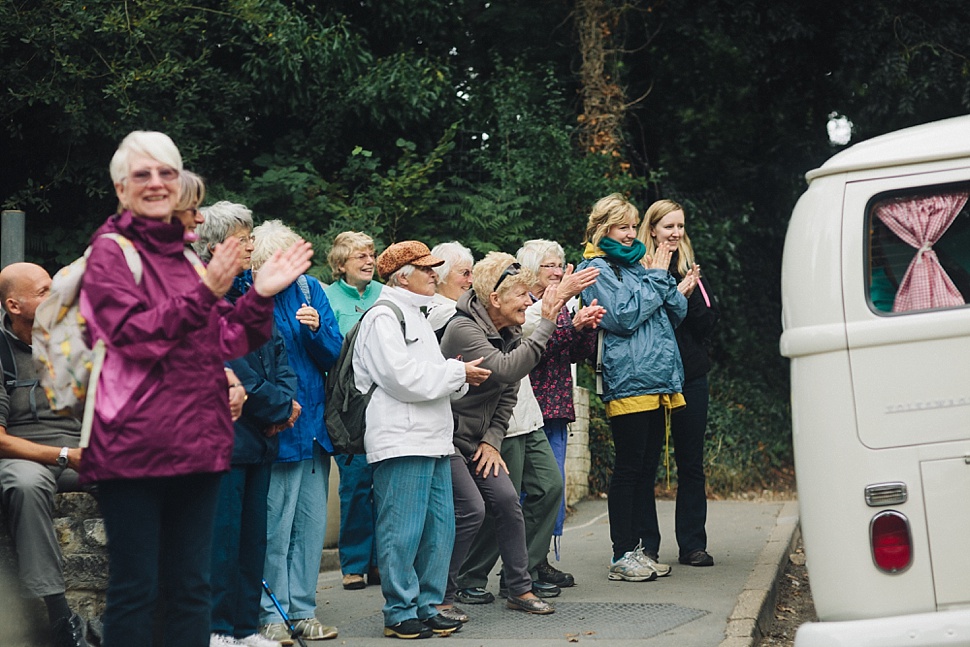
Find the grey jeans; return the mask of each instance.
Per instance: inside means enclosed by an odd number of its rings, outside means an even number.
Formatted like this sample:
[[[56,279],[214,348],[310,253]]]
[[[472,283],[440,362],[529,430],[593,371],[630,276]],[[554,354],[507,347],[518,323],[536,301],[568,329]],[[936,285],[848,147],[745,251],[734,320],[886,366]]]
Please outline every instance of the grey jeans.
[[[444,603],[449,604],[454,602],[458,572],[479,529],[484,518],[486,506],[495,523],[496,538],[510,595],[519,596],[531,591],[532,581],[528,571],[528,557],[524,519],[519,500],[519,493],[506,473],[500,470],[499,476],[490,475],[484,478],[475,474],[476,464],[455,453],[451,458],[456,527],[455,540]]]
[[[25,590],[35,596],[42,597],[66,592],[63,573],[63,558],[53,526],[53,499],[56,492],[80,490],[77,472],[72,469],[43,465],[33,461],[7,458],[0,460],[0,499],[7,515],[9,527],[17,553],[20,579]]]

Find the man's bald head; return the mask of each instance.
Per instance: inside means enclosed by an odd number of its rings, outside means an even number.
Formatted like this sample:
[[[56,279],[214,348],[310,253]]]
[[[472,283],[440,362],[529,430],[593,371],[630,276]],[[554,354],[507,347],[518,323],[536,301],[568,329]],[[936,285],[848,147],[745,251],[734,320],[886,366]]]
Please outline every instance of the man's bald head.
[[[0,270],[0,302],[5,310],[10,316],[16,327],[32,326],[36,307],[49,295],[51,279],[45,268],[35,264],[22,262],[9,265]]]

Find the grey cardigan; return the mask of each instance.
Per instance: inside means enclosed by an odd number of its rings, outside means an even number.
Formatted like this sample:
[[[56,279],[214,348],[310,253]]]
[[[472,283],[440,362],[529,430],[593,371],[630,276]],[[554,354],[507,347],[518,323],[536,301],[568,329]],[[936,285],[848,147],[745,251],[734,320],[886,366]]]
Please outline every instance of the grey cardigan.
[[[549,338],[556,328],[555,323],[542,318],[530,337],[522,339],[520,326],[509,326],[498,332],[488,315],[485,307],[477,298],[473,290],[469,290],[457,302],[458,313],[448,324],[441,341],[441,350],[446,359],[461,355],[462,361],[470,361],[484,356],[481,366],[493,372],[481,386],[471,386],[465,397],[452,402],[452,410],[455,420],[454,445],[467,459],[473,455],[482,441],[500,450],[517,397],[519,381],[531,371],[539,361]]]

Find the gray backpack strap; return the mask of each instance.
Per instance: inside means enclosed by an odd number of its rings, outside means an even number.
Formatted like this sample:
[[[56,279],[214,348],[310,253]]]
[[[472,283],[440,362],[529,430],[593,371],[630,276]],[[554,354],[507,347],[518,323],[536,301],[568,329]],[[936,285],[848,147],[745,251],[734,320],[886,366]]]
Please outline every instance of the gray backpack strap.
[[[301,275],[297,278],[296,282],[299,288],[303,295],[306,305],[312,305],[310,291],[308,281],[305,275]]]

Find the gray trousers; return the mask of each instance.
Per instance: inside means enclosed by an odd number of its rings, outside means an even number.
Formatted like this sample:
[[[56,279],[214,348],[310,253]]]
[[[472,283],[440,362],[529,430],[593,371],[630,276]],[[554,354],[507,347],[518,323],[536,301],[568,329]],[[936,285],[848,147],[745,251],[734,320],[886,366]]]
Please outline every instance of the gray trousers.
[[[0,460],[0,500],[7,516],[10,531],[16,549],[21,583],[26,591],[38,597],[64,593],[63,558],[53,525],[53,501],[55,492],[80,491],[77,472],[72,469],[44,465],[28,460],[6,458]]]
[[[509,469],[511,482],[516,491],[526,491],[526,498],[522,503],[528,554],[528,566],[532,579],[536,579],[536,567],[546,559],[560,506],[563,498],[563,486],[562,475],[545,433],[540,429],[526,434],[503,439],[501,454]],[[487,514],[460,570],[456,585],[460,588],[485,587],[491,570],[499,557],[499,551],[494,520],[491,514]]]
[[[451,459],[456,528],[454,544],[444,604],[454,603],[458,572],[484,519],[486,507],[494,520],[498,549],[503,561],[506,583],[511,595],[520,596],[532,590],[532,580],[528,571],[528,558],[524,519],[519,500],[519,491],[512,483],[508,474],[501,470],[498,476],[489,474],[486,478],[475,474],[476,464],[459,455],[452,455]]]

